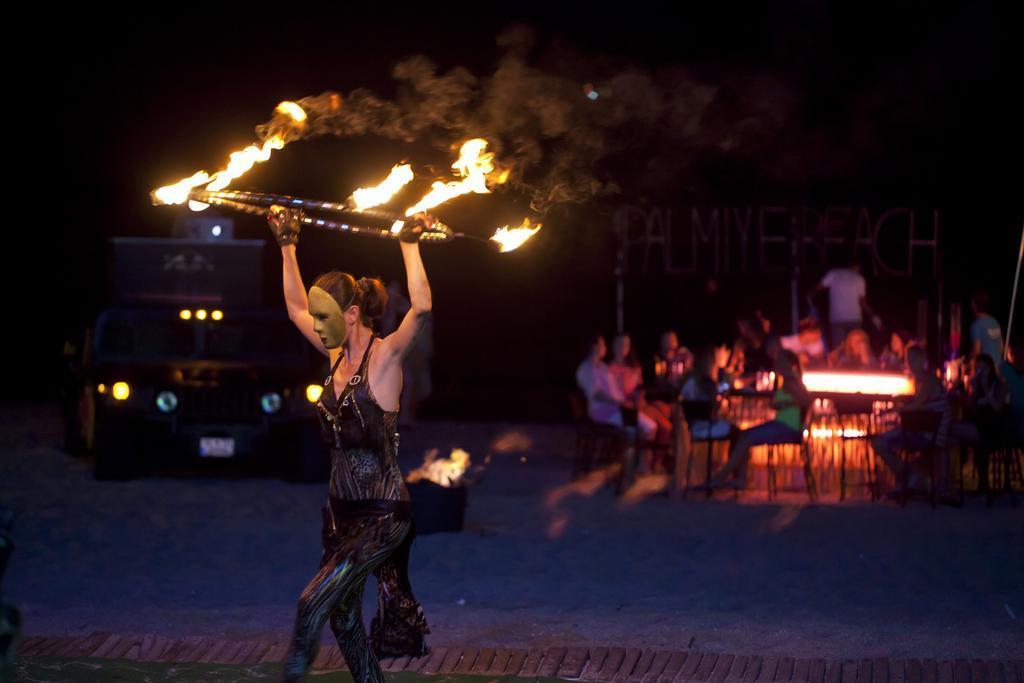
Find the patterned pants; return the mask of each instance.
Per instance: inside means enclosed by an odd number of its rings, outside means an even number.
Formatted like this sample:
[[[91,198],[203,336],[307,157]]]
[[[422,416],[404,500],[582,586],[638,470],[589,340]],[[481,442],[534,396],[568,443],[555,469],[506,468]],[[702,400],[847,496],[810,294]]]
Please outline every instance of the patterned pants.
[[[395,512],[340,518],[325,506],[323,539],[324,549],[320,569],[304,590],[299,601],[293,637],[284,666],[284,681],[301,680],[316,657],[323,624],[328,621],[351,673],[356,683],[376,683],[384,681],[377,656],[419,656],[427,651],[424,636],[429,630],[421,608],[412,593],[407,567],[414,526],[408,516]],[[365,582],[372,572],[378,580],[379,610],[371,625],[371,642],[368,642],[362,618],[362,599]]]

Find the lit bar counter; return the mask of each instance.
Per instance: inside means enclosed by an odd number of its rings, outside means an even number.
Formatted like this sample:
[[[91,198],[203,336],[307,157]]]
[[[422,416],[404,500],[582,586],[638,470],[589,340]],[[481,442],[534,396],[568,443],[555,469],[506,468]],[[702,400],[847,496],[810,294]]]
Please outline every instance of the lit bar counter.
[[[897,407],[914,393],[913,379],[898,373],[827,370],[814,370],[803,373],[804,383],[814,400],[804,434],[809,441],[812,466],[820,495],[836,494],[839,486],[842,449],[846,451],[845,462],[847,495],[861,495],[869,472],[869,437],[895,427],[898,423]],[[772,376],[757,379],[752,388],[734,390],[722,401],[722,415],[743,430],[774,418],[774,411],[770,406]],[[777,475],[780,489],[804,490],[803,457],[794,445],[780,448]],[[748,486],[751,491],[765,491],[767,447],[757,447],[752,450]],[[879,471],[883,479],[888,473]]]
[[[875,372],[841,371],[806,371],[803,377],[805,386],[813,396],[855,396],[876,397],[880,400],[891,400],[912,395],[914,389],[912,379],[903,374]]]

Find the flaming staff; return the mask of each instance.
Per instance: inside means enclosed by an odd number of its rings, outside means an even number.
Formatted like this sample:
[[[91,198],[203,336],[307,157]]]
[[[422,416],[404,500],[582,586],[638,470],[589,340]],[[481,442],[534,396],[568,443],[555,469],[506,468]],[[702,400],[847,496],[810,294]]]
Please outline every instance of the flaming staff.
[[[218,206],[250,214],[266,216],[274,205],[301,211],[300,221],[305,225],[324,229],[396,240],[404,223],[397,215],[375,210],[357,211],[349,202],[339,203],[265,193],[234,191],[191,190],[188,195],[189,201]],[[457,237],[486,241],[478,237],[457,232],[432,217],[428,217],[427,226],[420,239],[435,242],[447,242]],[[314,211],[353,216],[355,221],[332,220],[308,213]],[[366,223],[365,219],[375,219],[391,224],[388,226],[376,226]],[[361,224],[356,222],[361,218],[365,221]]]
[[[282,149],[288,142],[305,128],[307,116],[304,110],[295,102],[283,101],[274,110],[287,122],[287,128],[268,137],[261,145],[250,145],[242,150],[230,153],[227,166],[213,175],[200,171],[173,184],[156,189],[150,194],[155,204],[180,204],[186,201],[191,190],[200,186],[213,191],[224,189],[232,182],[252,168],[256,164],[268,161],[273,151]],[[207,208],[201,204],[190,202],[190,208],[199,211]]]
[[[266,216],[274,205],[300,210],[300,222],[311,227],[389,239],[397,239],[406,220],[396,214],[376,209],[359,210],[349,201],[340,203],[282,195],[242,191],[191,190],[188,195],[187,200],[209,205],[214,205],[250,214]],[[518,248],[541,229],[541,224],[533,225],[528,218],[519,227],[500,226],[489,239],[456,231],[432,216],[421,214],[427,217],[427,226],[420,239],[431,242],[449,242],[456,238],[462,238],[487,244],[501,253],[507,253]],[[332,213],[341,216],[351,216],[350,220],[334,220],[311,214],[306,212],[319,212]],[[359,221],[369,219],[390,225],[370,225]]]
[[[221,204],[227,201],[268,208],[274,205],[308,211],[318,211],[348,216],[356,220],[374,219],[392,224],[396,221],[401,221],[401,216],[395,213],[371,207],[362,208],[351,198],[343,202],[336,202],[302,198],[272,193],[230,190],[225,191],[191,190],[188,197],[190,201],[209,204]]]
[[[230,154],[227,166],[213,175],[200,171],[175,183],[158,188],[150,194],[154,204],[188,204],[192,210],[201,211],[212,205],[264,216],[276,205],[300,210],[302,224],[327,229],[386,238],[397,238],[406,222],[414,218],[426,222],[422,238],[428,241],[447,242],[459,237],[487,243],[501,252],[509,252],[519,247],[540,229],[540,224],[534,225],[527,219],[518,227],[505,226],[496,230],[489,240],[453,230],[425,212],[456,197],[471,193],[484,194],[492,192],[490,187],[506,183],[510,169],[498,166],[494,154],[486,151],[487,141],[480,138],[470,139],[461,146],[459,158],[451,165],[461,179],[449,182],[435,181],[427,195],[400,215],[377,208],[387,203],[415,177],[410,164],[396,165],[386,179],[375,187],[357,189],[345,202],[332,202],[265,193],[226,191],[227,186],[258,163],[267,161],[273,151],[281,149],[291,140],[300,136],[307,123],[307,114],[298,103],[285,101],[274,110],[279,117],[275,132],[260,145],[252,145]],[[354,221],[343,221],[307,214],[308,210],[356,217]],[[366,219],[390,223],[390,227],[377,227],[365,224]]]

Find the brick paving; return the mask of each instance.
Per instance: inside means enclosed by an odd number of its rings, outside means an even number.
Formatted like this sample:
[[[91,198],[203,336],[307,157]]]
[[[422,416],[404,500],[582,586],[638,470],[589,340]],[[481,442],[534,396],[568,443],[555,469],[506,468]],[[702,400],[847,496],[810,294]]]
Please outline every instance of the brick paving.
[[[400,657],[381,660],[383,670],[391,672],[407,671],[425,674],[466,674],[488,676],[546,677],[601,683],[680,683],[686,681],[710,683],[1024,683],[1024,660],[936,659],[803,659],[766,657],[697,651],[674,651],[605,647],[555,647],[523,649],[483,648],[449,646],[436,648],[421,658]],[[26,636],[19,645],[19,657],[107,658],[158,661],[251,664],[282,661],[288,644],[256,641],[232,641],[189,637],[175,640],[155,635],[121,635],[98,632],[79,637]],[[312,668],[319,671],[347,670],[338,648],[323,646]]]

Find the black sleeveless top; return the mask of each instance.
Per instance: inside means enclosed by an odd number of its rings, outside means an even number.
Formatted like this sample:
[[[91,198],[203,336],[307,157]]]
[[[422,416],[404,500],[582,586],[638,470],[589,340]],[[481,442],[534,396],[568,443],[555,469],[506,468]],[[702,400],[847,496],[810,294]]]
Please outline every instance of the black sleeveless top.
[[[317,405],[322,435],[326,444],[330,447],[332,464],[328,492],[332,497],[345,500],[410,500],[397,459],[398,440],[398,411],[383,411],[370,390],[368,371],[370,355],[377,338],[372,336],[359,367],[336,399],[333,381],[334,374],[344,355],[343,350],[332,367]]]

